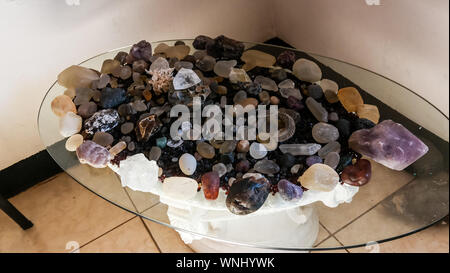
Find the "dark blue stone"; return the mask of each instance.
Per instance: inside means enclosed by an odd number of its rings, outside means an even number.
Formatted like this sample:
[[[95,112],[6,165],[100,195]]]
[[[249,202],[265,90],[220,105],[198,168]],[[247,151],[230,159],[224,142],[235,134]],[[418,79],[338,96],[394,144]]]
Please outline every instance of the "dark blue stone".
[[[126,98],[126,92],[124,89],[120,88],[113,88],[105,87],[107,88],[103,89],[101,93],[100,104],[103,108],[112,108],[117,106],[125,102]]]

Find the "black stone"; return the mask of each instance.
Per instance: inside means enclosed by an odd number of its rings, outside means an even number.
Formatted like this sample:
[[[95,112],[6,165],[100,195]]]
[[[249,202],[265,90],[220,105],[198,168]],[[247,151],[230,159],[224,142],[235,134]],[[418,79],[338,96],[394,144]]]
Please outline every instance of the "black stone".
[[[226,205],[229,211],[234,214],[239,215],[245,215],[257,211],[264,203],[268,196],[270,192],[270,185],[265,179],[261,179],[257,180],[251,176],[250,178],[242,179],[234,182],[230,188],[229,193],[226,200]]]
[[[344,138],[348,138],[350,136],[351,130],[351,122],[346,119],[340,119],[336,122],[335,126],[338,130],[339,131],[339,135]]]
[[[319,85],[315,84],[310,84],[307,89],[308,91],[308,95],[313,98],[317,100],[321,98],[323,95],[323,91],[321,87]]]
[[[294,156],[289,153],[286,153],[277,158],[277,163],[278,163],[280,167],[285,168],[290,168],[295,164],[297,160],[296,160],[295,156]]]
[[[214,43],[214,40],[211,38],[207,36],[203,35],[198,35],[194,40],[192,44],[194,48],[198,50],[202,50],[206,49],[206,45],[209,43]]]
[[[239,60],[243,52],[245,47],[243,43],[227,37],[223,35],[219,35],[221,36],[216,37],[212,43],[208,42],[206,45],[207,54],[213,57],[217,58],[234,59]]]
[[[353,124],[353,129],[354,131],[362,129],[369,129],[375,126],[375,123],[367,119],[363,118],[359,118],[355,120]]]

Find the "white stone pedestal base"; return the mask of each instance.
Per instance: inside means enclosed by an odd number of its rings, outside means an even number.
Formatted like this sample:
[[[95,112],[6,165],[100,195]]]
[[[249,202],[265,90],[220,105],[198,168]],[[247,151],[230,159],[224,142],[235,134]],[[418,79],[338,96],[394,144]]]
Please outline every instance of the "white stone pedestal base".
[[[307,248],[312,247],[316,240],[318,234],[319,226],[318,216],[313,205],[310,205],[291,209],[285,211],[251,217],[242,217],[242,219],[210,222],[208,232],[205,234],[219,239],[215,240],[207,238],[195,239],[188,244],[194,251],[199,252],[289,252],[288,250],[264,248],[262,247],[297,248]],[[239,243],[236,244],[220,241],[221,240]],[[250,247],[250,245],[256,245],[261,247]],[[180,233],[182,238],[187,234]]]

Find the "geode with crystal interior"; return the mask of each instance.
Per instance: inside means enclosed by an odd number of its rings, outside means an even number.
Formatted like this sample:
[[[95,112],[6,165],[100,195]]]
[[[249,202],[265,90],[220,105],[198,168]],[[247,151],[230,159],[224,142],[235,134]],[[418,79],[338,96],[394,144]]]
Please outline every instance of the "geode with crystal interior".
[[[351,135],[348,141],[350,148],[357,152],[362,154],[387,167],[396,170],[402,170],[407,167],[428,152],[428,148],[425,144],[402,125],[391,120],[385,120],[374,127],[369,129],[364,129],[356,131]]]
[[[230,212],[234,214],[241,215],[245,215],[254,212],[260,208],[264,203],[268,196],[270,192],[270,184],[267,179],[263,178],[258,179],[252,176],[233,183],[230,188],[229,193],[226,200],[226,205]]]

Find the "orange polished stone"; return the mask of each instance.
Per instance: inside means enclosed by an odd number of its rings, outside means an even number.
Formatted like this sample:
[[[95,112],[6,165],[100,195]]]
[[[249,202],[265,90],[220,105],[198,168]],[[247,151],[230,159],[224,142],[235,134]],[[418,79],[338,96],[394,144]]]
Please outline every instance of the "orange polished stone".
[[[359,118],[364,118],[369,120],[375,123],[376,124],[378,124],[380,116],[378,108],[374,105],[362,104],[363,105],[358,105],[357,108],[356,112]]]
[[[337,95],[339,99],[339,100],[345,109],[349,112],[356,112],[358,104],[359,105],[360,105],[364,104],[363,100],[360,94],[356,88],[352,87],[347,87],[339,90]]]
[[[66,95],[59,95],[52,100],[51,104],[51,108],[54,114],[60,117],[64,116],[67,112],[70,112],[77,113],[77,110],[75,105],[70,97]]]

